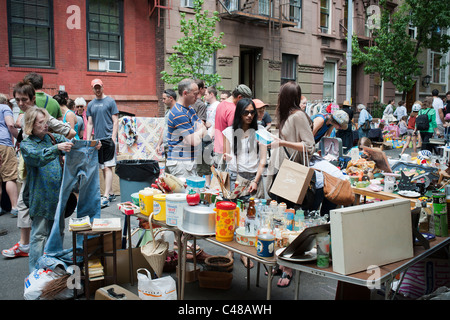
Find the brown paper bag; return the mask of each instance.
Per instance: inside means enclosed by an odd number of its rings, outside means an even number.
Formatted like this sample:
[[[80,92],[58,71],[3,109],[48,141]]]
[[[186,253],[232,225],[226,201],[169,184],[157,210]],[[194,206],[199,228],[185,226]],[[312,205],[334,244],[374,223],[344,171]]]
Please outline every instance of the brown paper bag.
[[[298,204],[302,204],[309,185],[314,173],[314,169],[286,159],[284,159],[271,188],[270,192],[285,199]]]
[[[221,178],[224,183],[224,187],[226,190],[230,190],[230,177],[228,172],[222,171],[217,171],[216,169],[216,172]],[[213,174],[210,185],[210,189],[216,189],[221,190],[221,187],[219,182],[215,174]]]

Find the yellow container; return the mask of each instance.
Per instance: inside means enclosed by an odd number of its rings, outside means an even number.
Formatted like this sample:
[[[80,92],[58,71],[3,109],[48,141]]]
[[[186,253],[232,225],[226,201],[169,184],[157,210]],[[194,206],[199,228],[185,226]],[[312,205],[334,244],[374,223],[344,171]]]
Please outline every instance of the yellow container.
[[[237,207],[235,203],[228,201],[221,201],[216,204],[216,208],[213,209],[216,211],[216,240],[223,242],[227,242],[232,241],[234,236],[236,216],[239,216],[239,211],[240,213],[239,207]]]
[[[153,196],[153,217],[155,220],[162,221],[166,222],[166,194],[157,194]]]
[[[139,198],[140,212],[144,215],[149,216],[153,210],[153,197],[154,193],[152,189],[150,188],[146,188],[144,189],[139,191]]]

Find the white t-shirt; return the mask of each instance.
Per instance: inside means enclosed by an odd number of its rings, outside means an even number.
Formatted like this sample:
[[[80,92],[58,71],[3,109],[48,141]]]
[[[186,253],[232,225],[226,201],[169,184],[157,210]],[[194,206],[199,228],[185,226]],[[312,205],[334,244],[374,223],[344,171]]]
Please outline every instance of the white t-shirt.
[[[211,126],[207,131],[208,131],[208,135],[211,137],[213,136],[215,128],[215,116],[217,107],[219,103],[219,101],[216,101],[211,104],[207,104],[206,111],[206,122],[208,122],[212,125]]]
[[[436,123],[439,124],[443,124],[439,115],[439,109],[444,109],[444,105],[442,99],[438,97],[434,97],[433,99],[433,103],[432,104],[436,112]]]
[[[236,134],[239,140],[239,134],[242,134],[241,143],[240,147],[237,151],[238,169],[236,163],[236,158],[234,154],[234,131],[231,126],[222,131],[225,138],[229,141],[231,147],[229,152],[231,159],[227,163],[229,170],[235,172],[245,172],[256,173],[259,165],[259,156],[257,152],[257,141],[255,137],[253,146],[250,146],[250,137],[244,138],[241,130],[237,130]],[[259,125],[257,130],[266,130],[263,126]]]

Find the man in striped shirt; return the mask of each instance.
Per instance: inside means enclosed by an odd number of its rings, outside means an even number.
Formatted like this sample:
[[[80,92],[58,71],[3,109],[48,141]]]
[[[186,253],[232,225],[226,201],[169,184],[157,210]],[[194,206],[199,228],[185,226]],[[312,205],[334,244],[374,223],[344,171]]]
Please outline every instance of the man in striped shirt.
[[[166,164],[166,171],[175,176],[180,177],[197,176],[196,163],[201,163],[201,147],[202,139],[206,133],[206,128],[202,122],[198,117],[193,107],[192,107],[196,100],[199,92],[198,87],[194,80],[190,79],[183,79],[178,85],[178,91],[179,97],[177,102],[174,107],[170,110],[168,118],[168,131],[167,135],[168,147],[168,156]]]

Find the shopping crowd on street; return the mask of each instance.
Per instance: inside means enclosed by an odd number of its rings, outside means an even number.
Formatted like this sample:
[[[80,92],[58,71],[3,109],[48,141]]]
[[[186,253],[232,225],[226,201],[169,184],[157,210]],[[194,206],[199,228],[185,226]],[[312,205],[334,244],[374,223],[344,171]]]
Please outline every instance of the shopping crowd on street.
[[[17,217],[17,226],[20,230],[20,240],[1,251],[5,258],[28,257],[30,273],[43,255],[62,251],[62,231],[64,227],[64,204],[73,192],[78,197],[77,217],[88,215],[92,218],[100,217],[100,210],[116,199],[112,189],[113,172],[116,162],[119,124],[118,117],[119,111],[115,101],[110,97],[101,79],[90,82],[95,98],[87,104],[84,98],[70,96],[70,92],[60,91],[53,97],[42,91],[44,80],[40,74],[30,73],[15,85],[11,99],[0,94],[0,133],[1,179],[11,204],[10,214]],[[254,96],[248,85],[240,84],[231,91],[218,92],[215,87],[207,87],[203,81],[185,79],[179,82],[176,90],[166,89],[161,97],[166,109],[164,130],[155,149],[166,159],[164,171],[182,179],[191,176],[205,177],[208,188],[213,176],[211,166],[229,173],[231,192],[240,176],[250,181],[247,192],[259,199],[264,198],[286,203],[289,208],[302,207],[270,193],[271,185],[283,160],[288,159],[344,179],[343,172],[321,156],[317,146],[323,137],[340,137],[346,153],[356,145],[371,145],[369,134],[375,121],[365,105],[359,103],[354,114],[349,101],[345,101],[339,108],[331,110],[331,104],[314,114],[307,113],[307,99],[296,82],[287,82],[280,87],[275,112],[277,126],[268,112],[268,104]],[[394,123],[399,126],[401,135],[408,139],[402,151],[403,154],[412,140],[414,152],[420,147],[431,151],[429,141],[433,136],[447,138],[450,126],[450,91],[446,96],[446,102],[439,98],[439,92],[433,91],[433,97],[415,102],[409,116],[402,100],[395,109],[395,100],[390,101],[381,119],[377,119],[377,127]],[[337,206],[323,196],[323,177],[320,171],[316,171],[316,197],[308,210],[319,210],[322,217]],[[76,159],[77,165],[83,166],[83,178],[63,171],[64,156]],[[105,185],[102,195],[99,188],[89,190],[89,185],[98,185],[99,168],[103,175]],[[285,267],[279,286],[288,285],[293,272]],[[257,135],[267,131],[272,140],[266,144],[260,142]],[[12,101],[21,109],[18,118],[13,120]],[[419,126],[423,121],[424,114],[428,126]],[[20,191],[15,182],[22,181]],[[354,131],[358,131],[357,142],[354,138]],[[1,234],[8,232],[0,227]]]

